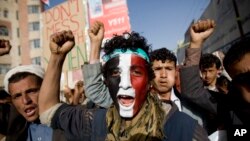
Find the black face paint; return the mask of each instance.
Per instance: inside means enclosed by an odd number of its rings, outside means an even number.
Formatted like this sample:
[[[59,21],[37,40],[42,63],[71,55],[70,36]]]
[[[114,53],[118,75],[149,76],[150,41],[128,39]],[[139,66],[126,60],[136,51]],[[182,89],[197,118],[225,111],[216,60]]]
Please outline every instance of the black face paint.
[[[119,61],[119,56],[118,56],[116,57],[115,57],[109,60],[105,65],[105,73],[104,78],[105,76],[105,82],[109,90],[109,92],[113,101],[114,101],[115,106],[119,109],[118,106],[119,108],[118,102],[116,96],[117,98],[117,92],[118,94],[120,79],[121,81],[120,75],[116,75],[116,73],[119,73],[119,67],[118,69]]]

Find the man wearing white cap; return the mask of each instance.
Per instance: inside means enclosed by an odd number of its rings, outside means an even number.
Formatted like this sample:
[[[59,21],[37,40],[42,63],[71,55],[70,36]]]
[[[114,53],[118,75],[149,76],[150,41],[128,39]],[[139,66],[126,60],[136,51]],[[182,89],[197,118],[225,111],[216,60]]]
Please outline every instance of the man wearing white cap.
[[[36,140],[44,141],[61,140],[65,140],[61,131],[57,130],[56,131],[44,125],[40,124],[39,118],[38,101],[38,96],[43,79],[44,75],[44,69],[37,65],[25,65],[19,66],[14,68],[7,72],[4,79],[4,87],[5,91],[11,94],[12,104],[0,104],[0,133],[6,135],[6,140],[14,140],[12,141],[25,140],[29,141]]]

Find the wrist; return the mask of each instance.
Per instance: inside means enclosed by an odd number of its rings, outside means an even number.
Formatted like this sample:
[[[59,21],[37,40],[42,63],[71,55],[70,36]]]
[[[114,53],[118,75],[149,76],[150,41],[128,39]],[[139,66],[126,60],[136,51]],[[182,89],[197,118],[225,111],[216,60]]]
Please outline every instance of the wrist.
[[[51,54],[50,58],[50,62],[51,62],[55,64],[61,64],[62,65],[63,64],[66,57],[66,55],[58,54]]]
[[[101,44],[103,43],[99,42],[91,42],[91,48],[101,48]]]
[[[91,59],[89,62],[89,64],[95,64],[100,62],[100,60],[98,59]]]
[[[201,48],[203,44],[203,41],[191,41],[190,44],[190,48]]]

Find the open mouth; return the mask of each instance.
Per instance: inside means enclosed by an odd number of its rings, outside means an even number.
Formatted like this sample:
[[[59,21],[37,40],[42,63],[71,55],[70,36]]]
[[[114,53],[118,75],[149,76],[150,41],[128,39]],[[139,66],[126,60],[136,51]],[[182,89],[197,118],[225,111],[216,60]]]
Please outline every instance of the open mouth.
[[[25,112],[27,115],[29,117],[35,114],[36,110],[36,108],[34,107],[30,107],[32,108],[27,108],[25,111]]]
[[[132,105],[133,104],[135,99],[133,98],[135,97],[124,95],[120,95],[116,98],[118,98],[118,102],[122,105],[126,107],[128,107]]]

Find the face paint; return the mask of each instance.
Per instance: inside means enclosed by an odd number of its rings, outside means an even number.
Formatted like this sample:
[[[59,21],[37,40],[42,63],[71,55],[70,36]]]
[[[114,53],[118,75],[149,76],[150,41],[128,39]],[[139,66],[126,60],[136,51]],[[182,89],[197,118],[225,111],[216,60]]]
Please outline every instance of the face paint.
[[[113,100],[118,109],[121,116],[126,118],[130,118],[137,114],[145,100],[147,95],[148,77],[148,73],[146,67],[146,61],[142,58],[136,55],[132,54],[123,54],[119,55],[119,62],[117,56],[106,63],[110,62],[108,63],[110,64],[114,64],[112,63],[118,64],[116,67],[112,66],[112,65],[108,67],[109,72],[108,73],[106,82]]]

